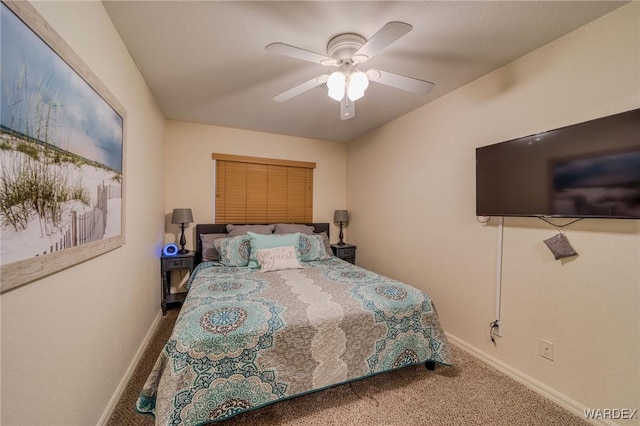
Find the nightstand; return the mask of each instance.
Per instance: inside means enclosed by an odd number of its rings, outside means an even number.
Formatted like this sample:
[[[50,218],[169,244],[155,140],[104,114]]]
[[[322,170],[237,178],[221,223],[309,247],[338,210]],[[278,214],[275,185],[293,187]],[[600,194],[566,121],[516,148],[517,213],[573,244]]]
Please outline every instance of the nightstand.
[[[335,256],[346,261],[350,263],[355,264],[356,252],[356,245],[346,244],[346,243],[342,245],[336,244],[331,244],[332,250]]]
[[[168,305],[184,302],[187,293],[170,293],[170,286],[171,272],[178,270],[188,270],[190,274],[194,268],[194,252],[183,253],[172,256],[161,256],[161,273],[162,277],[161,300],[162,314],[166,315]]]

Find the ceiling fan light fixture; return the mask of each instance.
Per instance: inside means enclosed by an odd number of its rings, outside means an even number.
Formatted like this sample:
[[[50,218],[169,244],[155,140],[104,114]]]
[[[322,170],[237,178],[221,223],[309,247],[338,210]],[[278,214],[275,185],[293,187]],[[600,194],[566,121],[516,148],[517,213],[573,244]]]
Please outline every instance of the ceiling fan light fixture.
[[[357,65],[370,59],[410,31],[413,26],[403,22],[393,21],[386,24],[368,40],[356,33],[343,33],[332,38],[327,45],[327,55],[317,53],[283,43],[278,42],[267,45],[265,49],[270,52],[327,66],[339,67],[340,70],[330,74],[324,74],[296,86],[274,97],[275,101],[282,102],[318,86],[326,87],[328,91],[328,96],[340,103],[341,107],[340,117],[343,121],[355,117],[355,101],[363,97],[370,81],[406,91],[420,95],[424,95],[430,92],[434,87],[433,83],[415,78],[380,70],[370,69],[365,72],[357,71]]]
[[[330,75],[327,81],[328,92],[328,96],[335,100],[339,102],[344,98],[345,92],[346,81],[346,77],[341,71],[336,71]]]
[[[348,96],[351,101],[355,101],[363,97],[365,91],[368,87],[369,83],[367,76],[364,72],[358,71],[352,72],[349,77],[348,90]]]

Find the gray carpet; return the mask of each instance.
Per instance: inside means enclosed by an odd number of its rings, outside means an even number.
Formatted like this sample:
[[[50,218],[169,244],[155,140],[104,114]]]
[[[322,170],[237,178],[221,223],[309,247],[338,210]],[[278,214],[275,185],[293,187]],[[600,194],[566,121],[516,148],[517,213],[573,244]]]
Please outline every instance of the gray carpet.
[[[435,371],[428,371],[422,366],[410,367],[281,402],[250,412],[242,414],[223,422],[224,425],[319,425],[367,425],[489,425],[493,426],[536,425],[589,425],[586,421],[575,416],[453,345],[455,367],[436,366]],[[170,335],[179,310],[170,310],[160,323],[159,327],[144,353],[120,399],[107,425],[112,426],[154,425],[153,416],[138,414],[135,410],[136,399],[161,349]]]

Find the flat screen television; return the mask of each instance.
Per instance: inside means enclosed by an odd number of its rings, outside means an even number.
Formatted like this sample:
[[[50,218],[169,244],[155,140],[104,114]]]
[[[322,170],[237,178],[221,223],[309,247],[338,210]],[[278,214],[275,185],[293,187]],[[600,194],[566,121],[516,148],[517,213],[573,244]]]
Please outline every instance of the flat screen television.
[[[625,112],[565,127],[482,147],[476,148],[476,216],[520,216],[543,217],[640,219],[640,108]]]

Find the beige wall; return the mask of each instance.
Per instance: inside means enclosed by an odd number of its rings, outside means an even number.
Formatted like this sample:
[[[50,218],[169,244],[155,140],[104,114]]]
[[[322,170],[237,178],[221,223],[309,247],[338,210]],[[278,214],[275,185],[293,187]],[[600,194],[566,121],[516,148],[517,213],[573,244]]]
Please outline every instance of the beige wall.
[[[128,119],[126,141],[126,242],[124,246],[101,256],[1,295],[2,381],[2,425],[90,425],[98,423],[159,311],[159,250],[163,241],[164,181],[164,118],[100,2],[38,2],[33,5],[98,77],[125,108]]]
[[[348,206],[351,216],[349,241],[358,245],[358,258],[360,265],[408,282],[432,294],[446,330],[465,345],[554,394],[578,412],[582,408],[640,408],[640,220],[584,220],[567,228],[567,235],[580,256],[568,261],[556,262],[542,241],[555,234],[555,229],[534,218],[505,218],[502,308],[503,336],[494,347],[489,338],[489,323],[494,317],[496,272],[497,218],[484,227],[475,218],[475,148],[482,146],[640,107],[640,3],[635,2],[579,29],[379,129],[348,145]],[[555,362],[539,357],[538,342],[542,338],[555,343]]]
[[[179,237],[179,226],[171,224],[171,213],[174,208],[188,207],[192,209],[195,223],[214,223],[214,164],[212,153],[220,153],[301,161],[315,162],[314,181],[313,220],[317,222],[332,222],[334,210],[346,208],[346,144],[309,139],[175,121],[167,121],[165,150],[166,164],[166,197],[165,208],[167,224],[166,242],[176,242]],[[193,247],[193,239],[194,229],[193,224],[185,233],[187,237],[187,247]],[[331,230],[331,240],[336,242],[338,233],[334,225]]]

